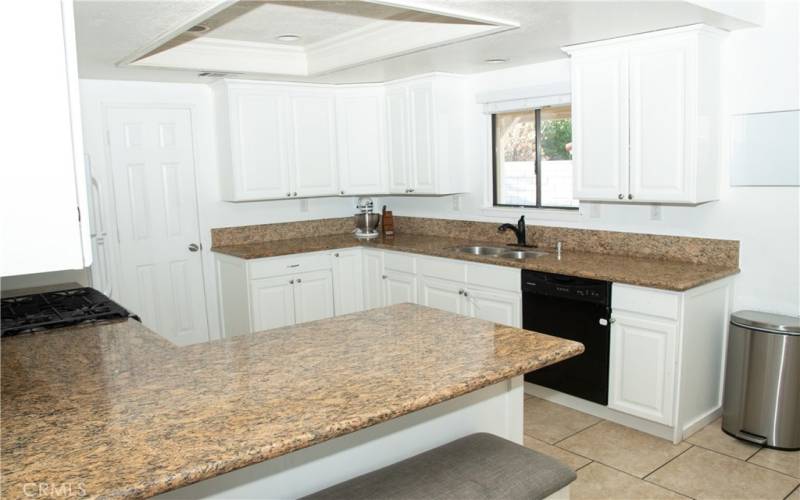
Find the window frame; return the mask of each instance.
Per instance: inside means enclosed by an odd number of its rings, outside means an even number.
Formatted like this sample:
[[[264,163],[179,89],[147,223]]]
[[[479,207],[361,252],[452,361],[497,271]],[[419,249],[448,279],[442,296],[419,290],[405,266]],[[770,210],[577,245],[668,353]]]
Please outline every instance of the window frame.
[[[541,204],[541,110],[551,106],[544,106],[539,108],[533,108],[534,114],[535,139],[536,143],[534,164],[536,179],[536,205],[501,204],[497,202],[497,174],[497,140],[496,118],[498,113],[491,113],[491,148],[492,160],[491,164],[492,170],[492,193],[491,195],[492,207],[503,208],[513,208],[555,210],[578,211],[580,207],[554,206]]]

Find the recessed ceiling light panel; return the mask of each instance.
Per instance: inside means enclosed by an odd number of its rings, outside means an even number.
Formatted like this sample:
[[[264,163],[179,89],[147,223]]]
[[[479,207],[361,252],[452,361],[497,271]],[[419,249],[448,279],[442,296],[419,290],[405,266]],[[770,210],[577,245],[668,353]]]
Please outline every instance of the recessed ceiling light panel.
[[[276,37],[277,40],[285,42],[292,42],[297,41],[301,39],[301,36],[296,34],[283,34],[285,35],[280,35]]]
[[[489,59],[486,59],[484,62],[488,64],[500,64],[508,62],[508,59],[502,58],[493,58]]]

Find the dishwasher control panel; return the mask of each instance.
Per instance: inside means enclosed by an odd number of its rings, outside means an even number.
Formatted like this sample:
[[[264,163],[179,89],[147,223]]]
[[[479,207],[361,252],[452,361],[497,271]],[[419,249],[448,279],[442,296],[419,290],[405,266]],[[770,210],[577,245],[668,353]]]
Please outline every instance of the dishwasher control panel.
[[[609,305],[611,297],[611,283],[606,281],[533,271],[522,270],[522,292],[550,296],[561,297]]]

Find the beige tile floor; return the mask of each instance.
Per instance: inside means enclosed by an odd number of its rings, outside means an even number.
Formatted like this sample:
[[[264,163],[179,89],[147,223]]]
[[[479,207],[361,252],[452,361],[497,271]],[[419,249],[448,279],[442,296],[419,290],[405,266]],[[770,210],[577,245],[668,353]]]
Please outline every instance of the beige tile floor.
[[[735,439],[722,432],[719,420],[710,424],[683,442],[675,445],[668,441],[534,397],[526,396],[524,422],[525,446],[556,458],[576,470],[578,477],[571,487],[571,499],[576,500],[592,499],[637,500],[671,498],[746,500],[774,499],[779,500],[800,500],[800,452],[785,452],[761,448]]]

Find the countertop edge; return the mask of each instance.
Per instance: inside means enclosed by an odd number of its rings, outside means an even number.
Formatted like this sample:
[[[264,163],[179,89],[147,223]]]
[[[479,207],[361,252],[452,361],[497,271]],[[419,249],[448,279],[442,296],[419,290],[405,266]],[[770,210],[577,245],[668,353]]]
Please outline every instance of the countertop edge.
[[[409,253],[418,255],[452,259],[489,265],[546,272],[558,272],[546,269],[542,266],[537,267],[534,261],[524,262],[495,259],[486,256],[474,257],[467,254],[459,255],[453,255],[448,252],[435,252],[391,246],[372,240],[361,241],[354,238],[351,244],[338,245],[332,248],[328,247],[307,250],[278,252],[265,256],[243,256],[232,249],[240,245],[235,245],[212,247],[211,252],[229,256],[247,261],[265,258],[272,258],[309,253],[323,252],[332,250],[350,248],[373,248],[382,250]],[[641,280],[637,281],[624,279],[610,274],[569,272],[570,276],[604,280],[617,283],[669,291],[683,292],[741,273],[740,267],[734,268],[720,268],[717,273],[694,280],[679,283],[654,280],[645,282]],[[642,260],[641,256],[629,258]],[[626,256],[613,255],[623,258]],[[605,256],[611,254],[597,254]],[[698,265],[688,263],[686,265]]]
[[[568,345],[564,348],[553,351],[545,358],[539,358],[533,362],[518,364],[500,372],[490,372],[485,375],[439,391],[435,395],[402,403],[397,410],[388,409],[384,411],[330,424],[328,434],[317,436],[309,436],[307,440],[302,436],[291,440],[284,446],[271,448],[250,453],[246,451],[237,458],[199,468],[195,468],[174,474],[162,481],[152,481],[148,484],[118,488],[104,492],[101,497],[145,498],[164,493],[246,467],[272,459],[394,419],[470,393],[581,354],[584,350],[584,345],[561,338]]]

